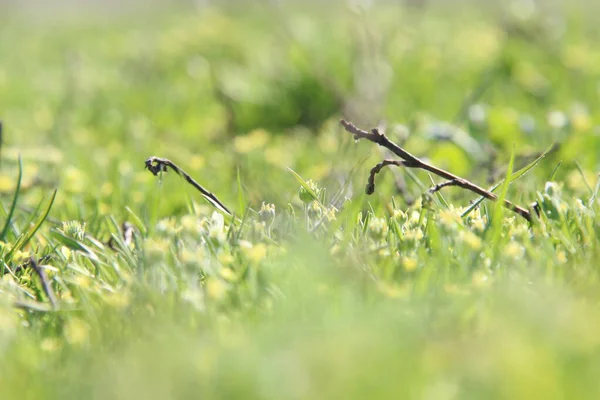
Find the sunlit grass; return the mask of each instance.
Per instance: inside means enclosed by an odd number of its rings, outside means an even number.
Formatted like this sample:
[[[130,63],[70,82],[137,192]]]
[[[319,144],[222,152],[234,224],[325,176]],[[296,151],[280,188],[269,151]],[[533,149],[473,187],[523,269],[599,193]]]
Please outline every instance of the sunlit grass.
[[[530,15],[515,6],[501,15],[481,8],[411,10],[384,5],[367,9],[290,6],[286,8],[206,8],[103,20],[92,16],[59,24],[16,18],[0,36],[0,75],[0,116],[4,126],[0,170],[0,263],[0,398],[386,398],[451,399],[474,398],[595,398],[598,394],[597,377],[600,333],[598,255],[599,119],[597,32],[575,13],[548,10]],[[364,195],[369,169],[388,156],[369,143],[356,143],[337,123],[342,115],[366,127],[385,121],[388,136],[420,157],[480,184],[523,206],[538,205],[532,224],[487,200],[474,207],[477,196],[450,186],[433,196],[426,193],[433,179],[422,171],[383,170],[373,196]],[[168,157],[224,202],[235,216],[222,215],[172,170],[154,176],[143,167],[149,156]],[[29,261],[40,260],[52,288],[50,297]],[[540,156],[555,141],[559,147]]]

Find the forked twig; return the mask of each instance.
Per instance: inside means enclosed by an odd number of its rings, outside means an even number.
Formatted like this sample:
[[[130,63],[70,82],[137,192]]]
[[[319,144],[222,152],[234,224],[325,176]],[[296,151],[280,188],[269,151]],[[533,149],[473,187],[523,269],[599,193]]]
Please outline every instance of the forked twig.
[[[454,180],[449,180],[451,181],[446,181],[436,185],[429,189],[428,192],[431,194],[433,194],[445,187],[452,186],[457,186],[458,184],[458,182]]]
[[[395,165],[426,170],[448,181],[432,188],[435,192],[446,186],[457,186],[470,191],[490,200],[494,201],[498,201],[498,196],[491,192],[467,180],[442,169],[427,163],[418,158],[388,139],[386,135],[382,133],[377,129],[372,129],[370,133],[357,127],[352,123],[342,119],[341,123],[345,130],[352,134],[355,140],[366,139],[383,147],[389,150],[402,159],[402,161],[390,162],[393,160],[387,160],[372,169],[366,191],[368,195],[374,193],[368,189],[374,190],[374,177],[381,169],[387,165]],[[515,204],[507,200],[503,200],[503,205],[527,220],[531,222],[532,218],[530,211]]]
[[[224,212],[230,216],[234,216],[225,205],[212,193],[207,190],[199,184],[184,171],[168,159],[151,156],[145,162],[145,167],[156,176],[161,172],[166,172],[170,168],[174,171],[200,192],[205,199],[218,209]]]
[[[368,195],[373,194],[375,190],[375,177],[381,170],[387,166],[391,165],[398,166],[406,166],[404,161],[392,160],[386,159],[376,165],[371,169],[365,191]]]

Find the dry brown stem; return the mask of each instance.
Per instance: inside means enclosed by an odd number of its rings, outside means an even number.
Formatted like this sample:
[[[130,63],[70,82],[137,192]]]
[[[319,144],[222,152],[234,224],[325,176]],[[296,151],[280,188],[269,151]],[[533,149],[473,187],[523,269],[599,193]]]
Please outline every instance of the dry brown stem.
[[[423,169],[448,181],[434,187],[431,191],[435,192],[447,186],[457,186],[470,191],[492,201],[498,201],[498,196],[491,192],[467,180],[442,169],[427,163],[421,160],[387,138],[388,137],[377,129],[373,129],[369,132],[361,129],[357,127],[352,123],[342,119],[341,123],[345,130],[352,134],[355,140],[365,139],[385,148],[401,158],[401,160],[385,160],[374,167],[371,171],[366,189],[366,194],[372,194],[375,188],[374,181],[375,176],[383,168],[388,165],[403,166],[409,168]],[[503,205],[527,220],[531,222],[532,218],[530,211],[507,200],[503,200]]]

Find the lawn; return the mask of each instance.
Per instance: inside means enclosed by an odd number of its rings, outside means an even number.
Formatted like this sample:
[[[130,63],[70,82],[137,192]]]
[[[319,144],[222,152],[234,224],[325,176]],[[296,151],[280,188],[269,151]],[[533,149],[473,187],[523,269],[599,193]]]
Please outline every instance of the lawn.
[[[592,2],[515,1],[502,5],[479,1],[458,0],[450,2],[312,2],[207,2],[57,9],[5,6],[0,15],[0,399],[264,399],[371,398],[452,399],[600,398],[600,269],[595,265],[600,255],[600,111],[600,32],[594,17],[600,8]],[[418,158],[418,163],[372,169],[384,159],[399,160],[394,145]],[[350,120],[362,133],[354,138],[339,121]],[[447,179],[440,169],[465,179]]]

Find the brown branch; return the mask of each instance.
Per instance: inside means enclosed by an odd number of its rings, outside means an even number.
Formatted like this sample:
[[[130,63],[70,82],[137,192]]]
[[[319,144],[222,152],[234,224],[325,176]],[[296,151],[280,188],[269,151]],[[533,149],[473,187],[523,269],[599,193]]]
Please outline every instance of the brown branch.
[[[391,160],[384,160],[371,169],[367,184],[365,190],[366,194],[370,195],[370,194],[374,193],[375,189],[375,176],[385,167],[390,165],[401,166],[406,166],[405,161]]]
[[[215,195],[204,188],[193,179],[184,171],[168,159],[151,156],[145,162],[145,168],[149,170],[153,175],[157,176],[159,172],[166,172],[170,168],[173,170],[201,193],[203,197],[218,209],[231,216],[233,215],[229,210]]]
[[[450,180],[452,181],[447,181],[436,185],[431,188],[430,188],[428,192],[431,194],[433,194],[445,187],[452,186],[457,186],[458,184],[458,182],[454,180]]]
[[[383,147],[388,149],[403,160],[401,164],[405,167],[423,169],[449,181],[453,181],[452,186],[458,186],[477,194],[489,200],[498,201],[498,196],[491,192],[467,180],[442,169],[429,164],[421,160],[391,141],[382,133],[377,129],[372,129],[370,133],[361,129],[349,122],[342,119],[341,123],[345,130],[352,134],[355,140],[366,139]],[[503,200],[503,205],[524,218],[528,221],[532,220],[530,211],[515,204],[507,200]]]
[[[55,310],[57,307],[57,300],[55,296],[51,286],[47,275],[45,271],[32,256],[29,262],[29,266],[34,270],[39,277],[41,281],[42,287],[52,306]]]

